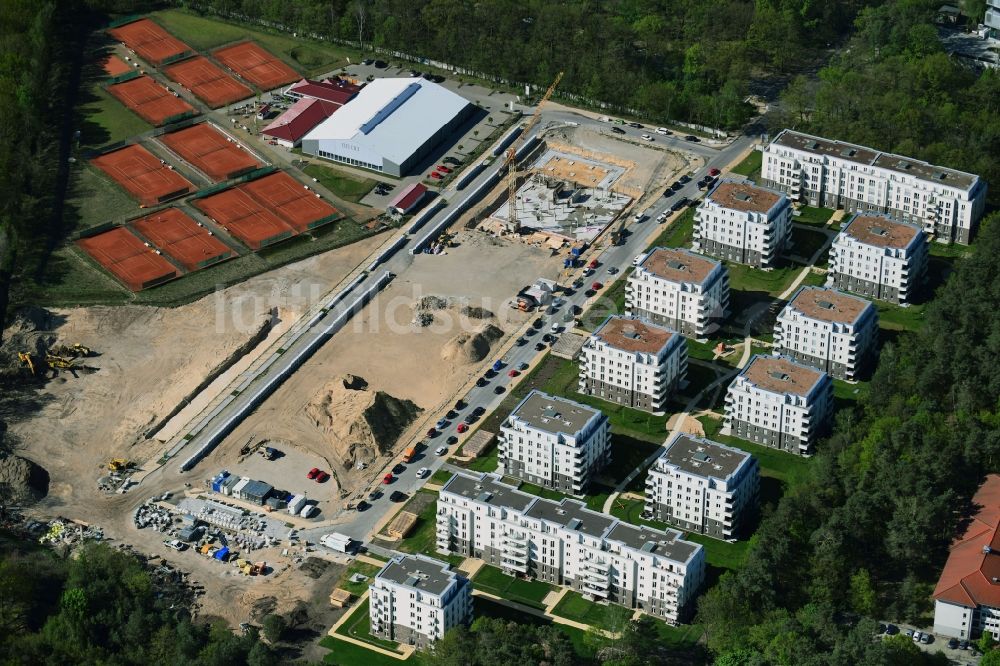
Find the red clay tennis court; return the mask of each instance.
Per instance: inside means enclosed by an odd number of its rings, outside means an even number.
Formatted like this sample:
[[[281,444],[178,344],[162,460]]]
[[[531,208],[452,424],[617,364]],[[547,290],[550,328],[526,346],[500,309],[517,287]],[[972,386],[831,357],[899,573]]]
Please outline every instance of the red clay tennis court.
[[[168,147],[211,178],[215,182],[223,181],[262,166],[259,161],[233,141],[228,140],[224,134],[208,123],[200,123],[190,127],[158,137]]]
[[[248,41],[221,48],[213,52],[214,57],[234,71],[243,78],[263,90],[270,90],[284,84],[302,79],[294,70],[282,61],[255,43]]]
[[[192,184],[177,172],[169,168],[156,157],[140,145],[136,144],[98,156],[90,161],[98,167],[140,201],[141,206],[150,206],[184,194],[192,189]]]
[[[136,291],[153,286],[177,276],[177,272],[173,265],[161,256],[125,228],[119,227],[94,236],[77,241],[78,245],[96,261],[114,275],[132,291]]]
[[[132,71],[133,68],[120,58],[113,54],[109,54],[102,63],[103,68],[106,74],[110,77],[115,77],[128,72]]]
[[[125,82],[112,85],[107,88],[108,92],[148,122],[156,126],[164,124],[168,121],[185,114],[194,113],[195,109],[182,99],[169,92],[161,85],[148,76],[141,76]]]
[[[173,36],[148,18],[144,18],[115,28],[108,31],[114,38],[122,42],[130,49],[147,61],[158,66],[167,60],[192,51],[190,47]]]
[[[239,188],[230,188],[216,194],[194,201],[196,206],[230,233],[237,237],[249,247],[256,250],[296,235],[296,231],[247,193]]]
[[[182,265],[188,271],[195,271],[232,257],[236,254],[226,245],[178,208],[168,208],[131,221],[131,226],[159,249]]]
[[[332,216],[338,215],[338,211],[300,183],[283,172],[277,172],[239,186],[277,214],[299,233],[306,231],[315,223],[326,220]]]
[[[197,56],[163,68],[164,73],[170,78],[186,88],[212,108],[216,108],[252,96],[253,92],[246,86],[240,83],[227,74],[223,70],[203,56]]]

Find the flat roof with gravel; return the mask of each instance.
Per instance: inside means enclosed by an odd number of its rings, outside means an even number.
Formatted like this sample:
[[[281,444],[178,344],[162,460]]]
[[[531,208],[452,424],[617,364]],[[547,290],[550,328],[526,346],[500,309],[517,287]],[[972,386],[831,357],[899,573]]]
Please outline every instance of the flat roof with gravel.
[[[635,317],[611,316],[592,334],[613,348],[628,352],[640,352],[654,354],[664,349],[676,333],[668,328],[655,325]]]
[[[821,321],[835,323],[852,324],[858,322],[866,311],[874,308],[871,302],[863,298],[845,293],[834,289],[814,286],[804,286],[799,289],[789,303],[787,307],[797,310],[807,317]]]
[[[708,439],[680,433],[668,445],[660,459],[687,473],[703,477],[724,480],[750,461],[751,455],[741,450],[723,445]]]
[[[618,522],[607,535],[608,540],[617,541],[634,550],[664,557],[679,562],[688,562],[702,545],[683,540],[679,531],[673,530],[661,531],[646,527],[639,527],[624,523]]]
[[[386,580],[403,586],[427,591],[437,595],[443,594],[453,582],[457,581],[458,576],[455,572],[451,571],[448,563],[424,556],[410,555],[399,555],[387,562],[380,572],[376,575],[376,579]]]
[[[496,506],[508,507],[522,512],[538,497],[518,491],[512,486],[499,482],[497,477],[482,474],[480,478],[457,474],[446,482],[441,491],[456,494],[472,500]]]
[[[529,507],[525,516],[545,520],[596,538],[602,537],[608,529],[618,521],[614,518],[588,509],[583,503],[576,500],[567,498],[558,503],[541,497]]]
[[[747,212],[768,213],[783,197],[781,193],[745,182],[722,181],[711,191],[707,198],[711,201],[724,208]]]
[[[645,258],[639,266],[664,279],[680,283],[704,284],[713,271],[721,262],[692,252],[681,248],[668,248],[658,247],[651,251]]]
[[[795,362],[785,357],[755,355],[740,374],[747,380],[759,388],[776,393],[806,396],[821,380],[825,373],[821,371]]]
[[[518,419],[535,429],[551,433],[577,433],[584,429],[593,417],[603,414],[598,410],[564,398],[547,394],[536,389],[529,393],[511,413],[510,417]]]
[[[856,215],[842,232],[862,243],[878,247],[901,249],[905,248],[921,233],[921,229],[914,225],[895,221],[883,216]]]

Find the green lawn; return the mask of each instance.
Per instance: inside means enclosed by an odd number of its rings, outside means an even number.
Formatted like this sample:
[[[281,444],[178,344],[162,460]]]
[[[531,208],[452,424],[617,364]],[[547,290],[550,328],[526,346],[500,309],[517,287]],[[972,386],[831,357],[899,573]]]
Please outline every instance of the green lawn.
[[[422,553],[436,558],[445,560],[454,565],[460,564],[464,559],[460,556],[445,556],[436,551],[436,527],[437,491],[422,489],[416,492],[413,497],[401,510],[412,511],[410,504],[422,496],[430,496],[434,499],[417,513],[418,517],[417,521],[409,535],[397,544],[396,549],[406,553]]]
[[[570,496],[551,489],[527,482],[523,482],[517,487],[521,491],[547,499],[559,502],[566,498],[573,498]]]
[[[348,619],[336,629],[335,634],[351,637],[382,648],[398,652],[398,643],[377,637],[371,634],[369,598],[352,610]]]
[[[835,211],[834,209],[807,206],[803,206],[798,209],[798,215],[793,215],[792,222],[815,226],[825,226]]]
[[[423,666],[426,662],[424,656],[419,652],[414,652],[407,660],[401,660],[369,650],[360,646],[340,640],[332,636],[325,636],[320,642],[321,646],[331,651],[323,657],[323,663],[341,666],[356,666],[361,663],[367,666],[398,666],[402,664],[409,666]]]
[[[454,476],[454,473],[444,469],[438,469],[430,478],[431,482],[439,485],[443,485]]]
[[[623,481],[632,471],[644,464],[647,458],[657,451],[666,437],[666,432],[662,433],[658,441],[652,442],[638,439],[622,434],[613,432],[611,440],[611,463],[601,472],[601,476],[609,478],[617,484]],[[626,486],[626,490],[643,490],[645,482],[645,473],[640,473]]]
[[[754,150],[743,160],[731,169],[731,173],[746,176],[749,178],[754,178],[758,176],[760,172],[762,163],[762,151]]]
[[[857,382],[853,384],[839,379],[833,379],[834,393],[834,401],[838,407],[846,406],[850,404],[855,403],[866,395],[870,387],[870,383],[865,381]]]
[[[310,164],[303,169],[307,175],[318,180],[319,183],[328,189],[335,195],[340,198],[357,204],[365,196],[369,193],[376,184],[376,180],[355,177],[339,170],[334,167],[330,167],[320,164]]]
[[[694,624],[683,625],[675,627],[658,620],[655,624],[660,639],[660,643],[677,650],[694,648],[704,633],[704,629],[702,625]]]
[[[489,450],[486,455],[482,455],[474,459],[464,466],[468,469],[479,472],[492,472],[496,471],[499,465],[498,460],[498,447],[495,443]]]
[[[359,597],[368,589],[370,583],[370,579],[377,574],[381,567],[357,560],[350,564],[341,576],[335,587],[343,589]],[[369,579],[364,581],[355,583],[350,581],[351,576],[358,573],[368,577]]]
[[[749,540],[741,540],[735,543],[729,543],[725,541],[689,531],[684,539],[702,544],[705,549],[706,562],[711,566],[734,570],[741,568],[751,543]]]
[[[827,275],[810,271],[806,276],[801,283],[801,286],[825,286]]]
[[[650,247],[669,247],[673,248],[689,246],[692,240],[695,208],[688,208],[666,228],[659,234],[655,240],[651,243]]]
[[[594,655],[593,649],[587,642],[586,631],[566,625],[554,623],[548,618],[527,614],[522,611],[503,604],[495,600],[481,596],[473,596],[473,611],[474,617],[487,617],[540,626],[552,626],[567,636],[573,645],[574,651],[579,659],[578,663],[590,663]]]
[[[153,13],[153,18],[175,36],[200,51],[207,51],[224,44],[251,38],[272,53],[280,57],[299,72],[309,76],[325,73],[347,65],[347,57],[358,62],[358,52],[325,42],[308,41],[281,34],[252,29],[247,26],[199,16],[179,10],[169,9]]]
[[[912,305],[905,307],[881,301],[873,301],[878,310],[880,328],[899,331],[905,330],[912,331],[919,330],[923,324],[923,305]]]
[[[763,291],[772,296],[780,295],[792,282],[797,274],[802,270],[800,266],[788,266],[767,271],[750,267],[746,265],[726,262],[729,273],[729,281],[731,290],[744,291]]]
[[[518,489],[524,492],[557,502],[567,498],[584,502],[588,508],[594,511],[602,512],[604,504],[613,491],[612,487],[594,483],[582,499],[561,493],[557,491],[526,482],[521,482]]]
[[[613,502],[610,513],[621,520],[636,525],[646,526],[655,529],[664,530],[669,528],[668,524],[654,520],[648,520],[640,517],[644,510],[645,504],[644,500],[619,497]]]
[[[88,89],[83,92],[81,104],[78,108],[81,123],[80,128],[81,133],[80,142],[82,147],[96,147],[118,142],[131,137],[139,135],[151,129],[151,125],[130,110],[102,88],[98,82],[94,82]]]
[[[551,610],[552,614],[574,621],[593,626],[600,626],[604,623],[608,606],[595,603],[586,599],[580,594],[571,590],[564,594],[557,605]]]
[[[815,253],[826,244],[828,237],[824,232],[816,230],[793,226],[791,234],[792,245],[788,253],[800,256],[809,261]],[[822,262],[822,256],[818,260]]]
[[[472,580],[474,588],[515,602],[541,609],[545,609],[542,601],[548,593],[558,589],[556,586],[540,581],[532,580],[522,580],[506,574],[500,569],[486,564],[476,574]]]
[[[98,169],[88,164],[78,164],[72,176],[71,195],[66,199],[67,213],[75,216],[74,229],[79,231],[112,221],[123,221],[129,217],[138,216],[143,212],[135,199]]]

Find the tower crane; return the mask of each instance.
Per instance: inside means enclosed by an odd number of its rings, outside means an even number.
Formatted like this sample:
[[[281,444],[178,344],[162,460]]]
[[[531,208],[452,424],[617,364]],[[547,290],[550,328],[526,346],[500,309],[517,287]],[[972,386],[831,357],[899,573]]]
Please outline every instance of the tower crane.
[[[517,230],[520,226],[517,221],[515,204],[516,190],[516,154],[517,150],[540,119],[542,110],[551,97],[563,76],[563,72],[559,72],[555,79],[546,91],[536,106],[535,110],[522,132],[511,145],[506,152],[506,159],[508,187],[508,226],[513,230]]]

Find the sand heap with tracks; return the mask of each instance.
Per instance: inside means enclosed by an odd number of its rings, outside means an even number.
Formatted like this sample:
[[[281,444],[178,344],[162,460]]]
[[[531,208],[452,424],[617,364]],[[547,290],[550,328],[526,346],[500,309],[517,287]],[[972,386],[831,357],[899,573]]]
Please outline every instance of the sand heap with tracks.
[[[390,453],[401,435],[422,410],[411,401],[398,399],[384,392],[369,390],[366,380],[352,375],[342,375],[327,383],[306,407],[306,413],[316,426],[321,429],[332,449],[333,457],[347,469],[359,462],[370,463],[380,455]]]
[[[486,324],[473,331],[468,331],[460,333],[446,343],[441,352],[441,359],[447,362],[468,364],[480,362],[489,354],[493,343],[503,337],[503,331],[492,324]]]

